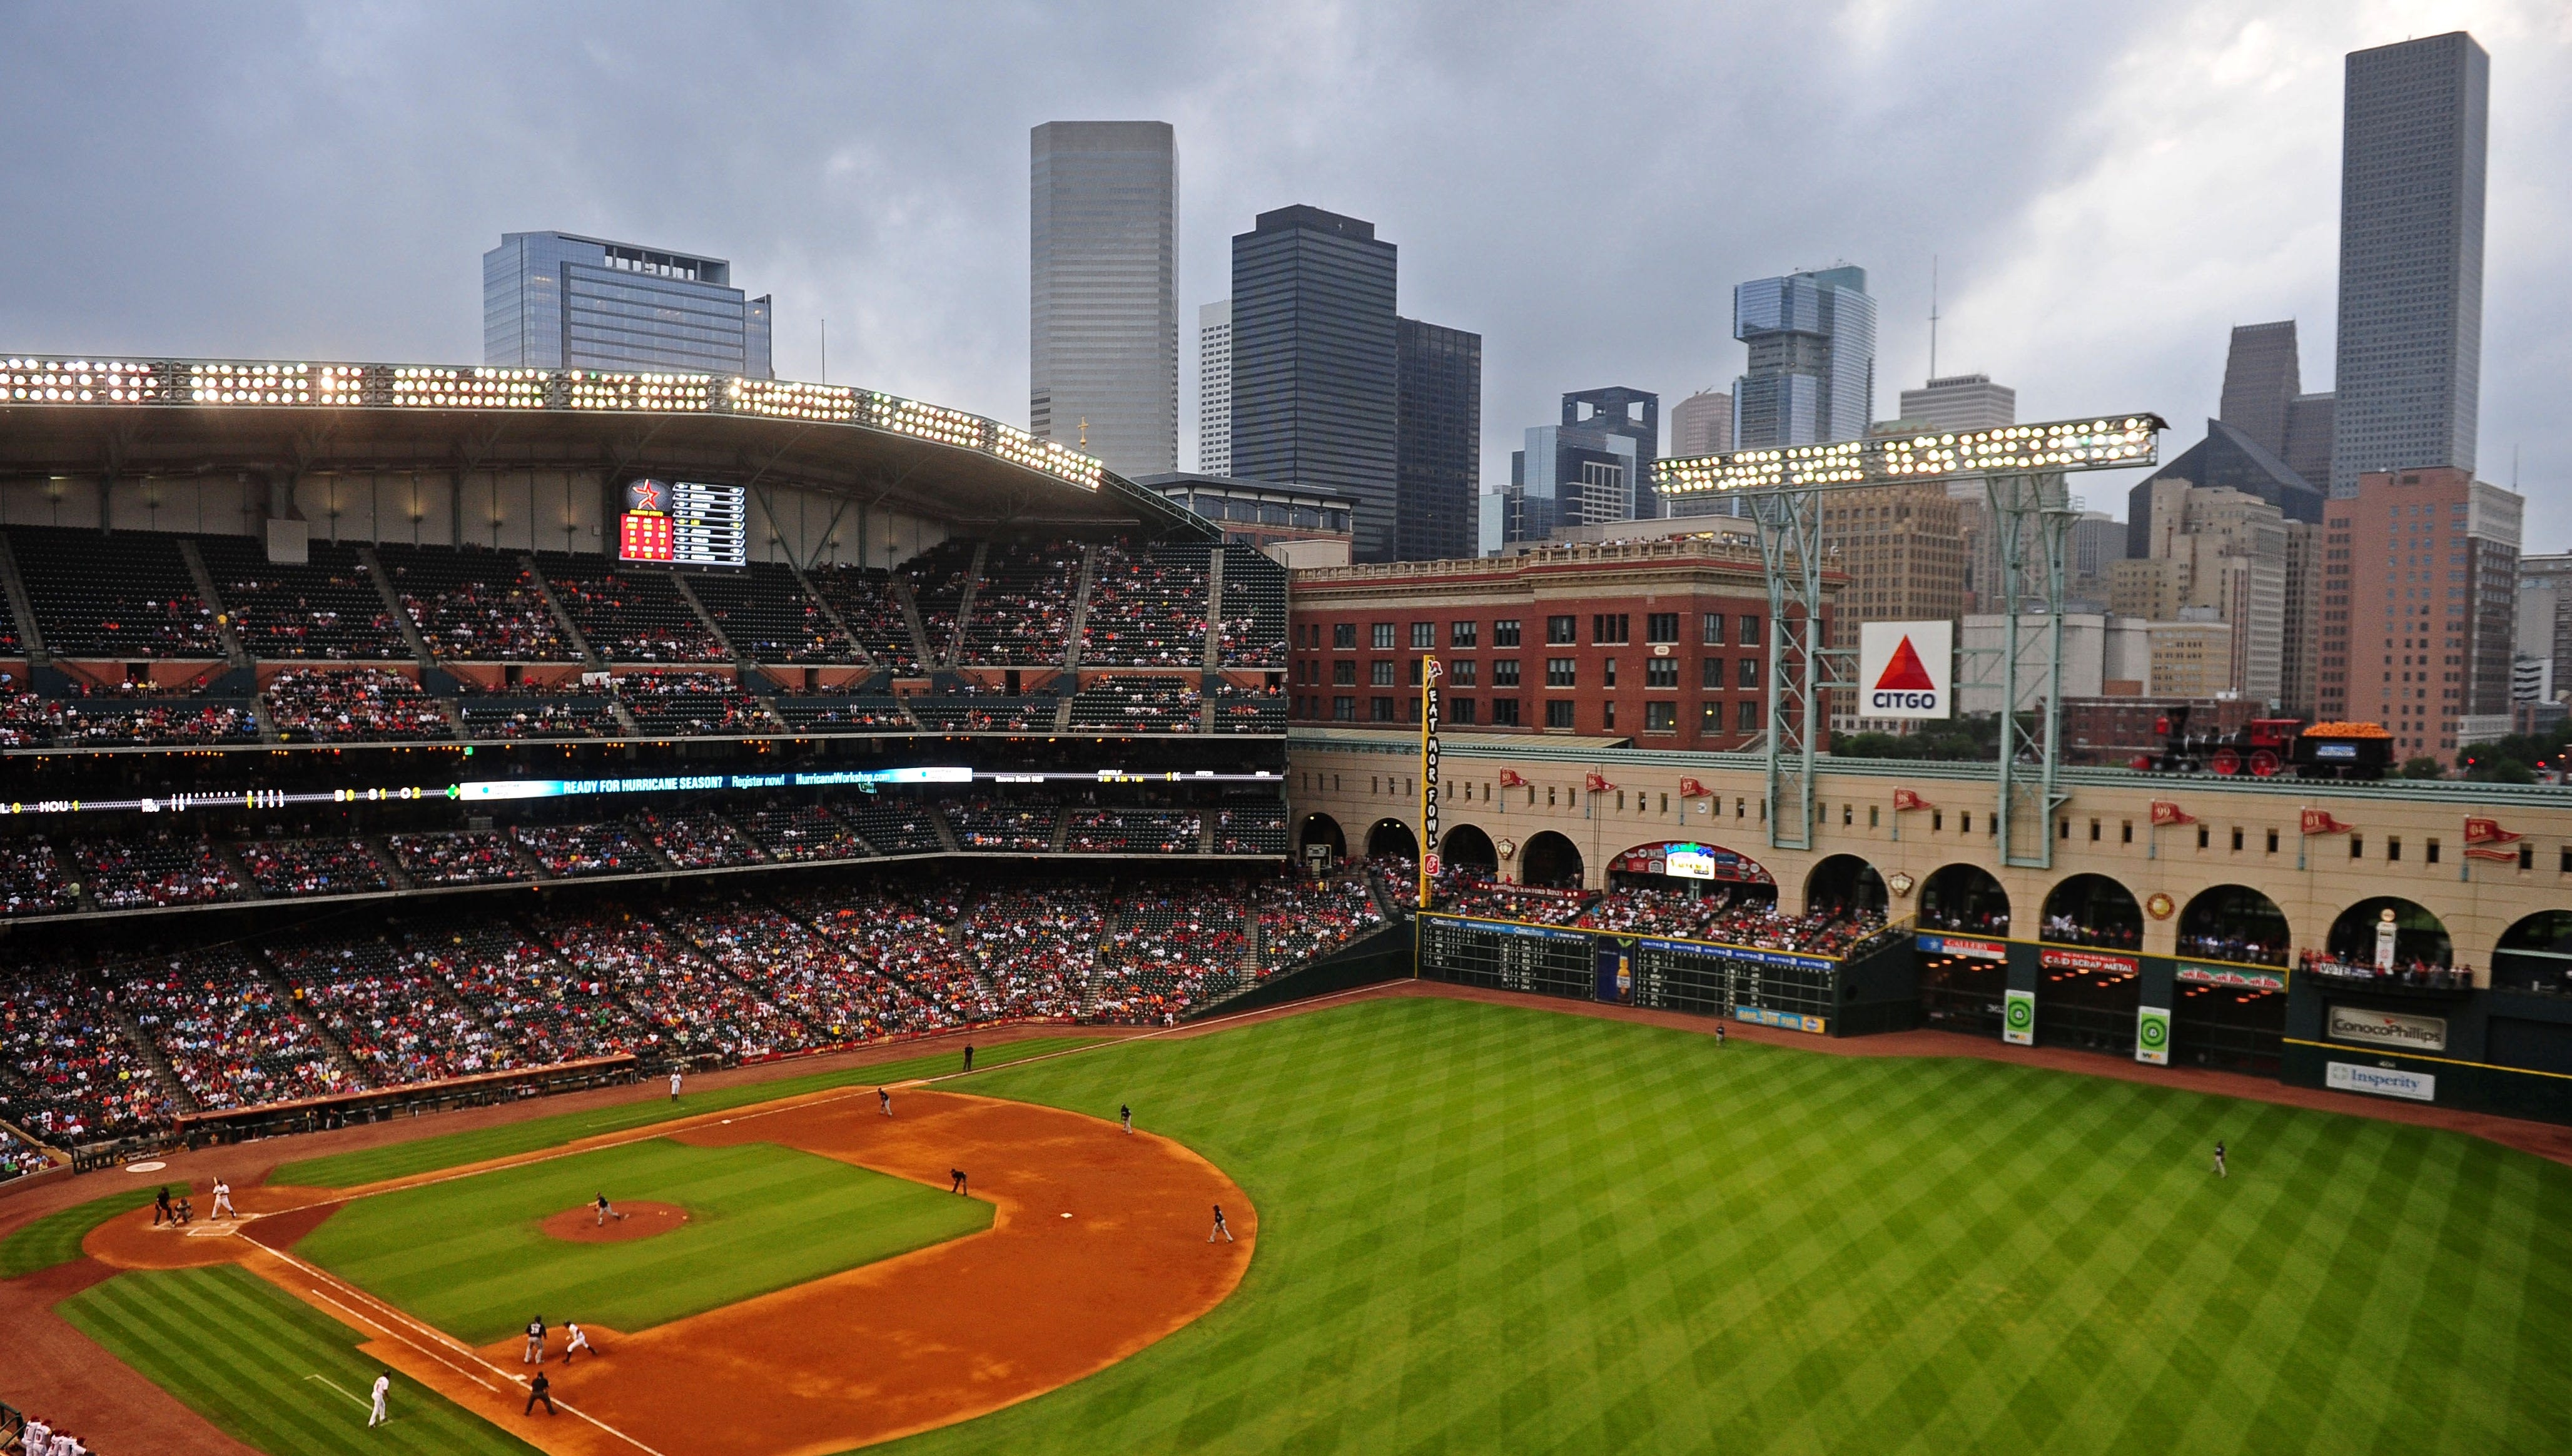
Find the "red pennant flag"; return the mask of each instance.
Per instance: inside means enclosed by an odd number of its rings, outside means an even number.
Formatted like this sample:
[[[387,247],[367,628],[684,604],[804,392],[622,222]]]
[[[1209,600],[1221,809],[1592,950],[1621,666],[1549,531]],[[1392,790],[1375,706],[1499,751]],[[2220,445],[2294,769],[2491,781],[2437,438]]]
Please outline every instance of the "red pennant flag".
[[[2506,831],[2494,820],[2489,818],[2467,817],[2464,821],[2464,840],[2468,846],[2513,844],[2524,838],[2519,834]]]
[[[1522,775],[1511,769],[1503,768],[1500,772],[1498,781],[1501,787],[1506,788],[1524,787],[1527,782]]]
[[[1692,799],[1710,796],[1710,791],[1697,780],[1691,777],[1682,777],[1679,783],[1679,793],[1682,798]]]
[[[2300,832],[2307,836],[2350,832],[2355,826],[2336,820],[2328,810],[2305,808],[2300,811]]]
[[[2189,814],[2174,802],[2155,800],[2150,805],[2151,823],[2156,826],[2173,826],[2191,824],[2197,822],[2196,816]]]
[[[1617,786],[1605,778],[1603,774],[1595,770],[1588,773],[1585,783],[1589,793],[1603,793],[1614,790]]]
[[[2469,858],[2508,863],[2516,863],[2520,857],[2519,851],[2511,848],[2469,847],[2462,852]]]
[[[1879,690],[1914,691],[1935,691],[1936,684],[1906,633],[1874,686]]]
[[[1933,807],[1928,801],[1915,791],[1907,788],[1896,788],[1893,792],[1893,807],[1897,813]]]

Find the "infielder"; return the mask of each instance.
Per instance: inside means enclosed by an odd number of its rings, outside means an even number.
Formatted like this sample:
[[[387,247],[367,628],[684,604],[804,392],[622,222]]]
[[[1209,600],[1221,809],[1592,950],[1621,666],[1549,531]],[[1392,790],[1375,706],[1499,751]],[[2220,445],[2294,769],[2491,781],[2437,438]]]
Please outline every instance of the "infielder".
[[[1218,1234],[1227,1242],[1235,1241],[1229,1231],[1223,1211],[1219,1203],[1213,1206],[1213,1225],[1206,1242],[1212,1242]]]
[[[951,1193],[964,1194],[967,1189],[967,1176],[964,1169],[958,1168],[951,1168]]]
[[[389,1372],[379,1373],[371,1388],[372,1398],[371,1412],[367,1423],[369,1428],[389,1421],[386,1402],[390,1385]]]
[[[595,1360],[597,1353],[591,1345],[585,1331],[575,1322],[567,1322],[565,1327],[569,1336],[563,1360],[563,1364],[567,1367],[574,1353],[585,1350],[590,1351]]]
[[[877,1088],[880,1104],[880,1110],[882,1114],[890,1117],[894,1115],[889,1092],[884,1087]]]
[[[1120,1118],[1123,1130],[1129,1136],[1132,1132],[1132,1116],[1130,1105],[1120,1103]]]
[[[233,1207],[230,1184],[219,1174],[214,1183],[214,1200],[210,1218],[239,1217]]]
[[[521,1363],[542,1364],[544,1356],[544,1343],[546,1326],[541,1316],[532,1317],[525,1330],[526,1344]]]

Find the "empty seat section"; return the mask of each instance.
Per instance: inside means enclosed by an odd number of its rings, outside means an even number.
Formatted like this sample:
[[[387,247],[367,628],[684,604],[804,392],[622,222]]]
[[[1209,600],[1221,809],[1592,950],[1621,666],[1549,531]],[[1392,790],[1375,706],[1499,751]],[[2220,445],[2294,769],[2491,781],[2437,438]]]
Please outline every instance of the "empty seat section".
[[[742,689],[738,680],[721,672],[620,673],[615,680],[615,691],[640,729],[647,734],[674,736],[720,736],[774,734],[781,727],[752,694]]]
[[[1050,731],[1056,720],[1061,700],[1049,697],[1027,698],[992,695],[962,697],[915,697],[906,702],[925,730],[945,732]]]
[[[244,650],[257,659],[415,660],[414,653],[352,544],[312,541],[308,564],[270,563],[264,543],[246,537],[199,537],[198,546]]]
[[[757,663],[850,664],[860,660],[857,650],[802,588],[790,567],[772,563],[755,563],[738,572],[691,572],[687,584],[736,652]]]
[[[402,872],[420,887],[458,886],[519,881],[530,877],[511,852],[506,837],[494,832],[477,831],[457,833],[396,834],[385,837]]]
[[[397,595],[438,658],[458,661],[575,662],[581,655],[517,553],[477,548],[426,547],[386,543],[375,548]]]
[[[932,811],[916,799],[872,795],[841,805],[841,813],[879,854],[890,855],[937,853],[945,848],[931,820]]]
[[[1072,810],[1063,846],[1072,853],[1128,854],[1195,854],[1201,851],[1202,820],[1196,813],[1131,809],[1087,808]]]
[[[896,574],[910,587],[926,639],[932,664],[951,661],[955,652],[962,598],[975,543],[967,540],[948,540],[903,564]]]
[[[1154,733],[1193,733],[1201,730],[1201,696],[1192,677],[1135,675],[1095,678],[1070,700],[1070,724],[1073,729],[1091,729]]]
[[[919,671],[922,661],[911,628],[895,593],[891,573],[881,569],[831,563],[811,569],[807,575],[821,595],[840,616],[875,664],[902,673]]]
[[[611,566],[601,559],[551,552],[536,554],[536,564],[594,653],[610,662],[716,663],[729,660],[729,654],[681,594],[667,570]]]
[[[898,700],[888,696],[838,696],[818,694],[814,695],[779,695],[773,699],[779,717],[789,729],[800,732],[837,733],[868,731],[912,732],[917,726]]]
[[[1286,664],[1287,628],[1287,586],[1285,569],[1260,551],[1234,542],[1224,545],[1224,574],[1219,629],[1220,662],[1227,667],[1283,668]]]
[[[122,910],[216,903],[246,898],[248,892],[218,852],[204,839],[164,829],[75,842],[74,848],[90,898],[100,910]]]
[[[1042,799],[1002,800],[974,797],[942,805],[959,848],[974,851],[1003,852],[1037,852],[1050,850],[1062,810],[1058,802]]]
[[[632,839],[621,825],[609,823],[515,827],[512,832],[518,843],[552,875],[563,878],[637,873],[662,867],[649,850]]]
[[[60,527],[12,526],[7,530],[28,596],[50,654],[75,659],[222,658],[225,654],[213,610],[201,600],[175,536],[143,532],[104,532]]]

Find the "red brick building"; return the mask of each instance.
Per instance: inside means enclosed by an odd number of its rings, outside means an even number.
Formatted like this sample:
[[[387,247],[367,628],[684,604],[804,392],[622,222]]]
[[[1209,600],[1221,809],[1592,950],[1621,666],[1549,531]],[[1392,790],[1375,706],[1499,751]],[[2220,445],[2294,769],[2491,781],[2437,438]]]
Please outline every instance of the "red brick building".
[[[1290,714],[1298,722],[1374,724],[1417,722],[1420,661],[1433,653],[1448,666],[1445,714],[1455,728],[1631,737],[1640,746],[1721,750],[1747,747],[1765,727],[1769,622],[1764,572],[1754,544],[1685,537],[1544,548],[1509,557],[1390,563],[1296,571],[1290,586]]]
[[[2318,717],[2381,723],[2394,736],[2396,757],[2430,756],[2452,763],[2462,717],[2498,718],[2510,712],[2511,641],[2523,498],[2451,466],[2361,473],[2356,497],[2329,501],[2325,512]]]

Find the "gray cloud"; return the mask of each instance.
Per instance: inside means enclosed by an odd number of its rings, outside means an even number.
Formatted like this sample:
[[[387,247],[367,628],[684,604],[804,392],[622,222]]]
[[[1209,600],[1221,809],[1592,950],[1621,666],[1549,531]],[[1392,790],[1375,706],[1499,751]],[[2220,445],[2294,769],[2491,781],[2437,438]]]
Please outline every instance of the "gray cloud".
[[[2330,379],[2340,55],[2350,48],[2465,26],[2494,56],[2481,473],[2505,481],[2519,444],[2535,550],[2571,544],[2572,200],[2559,179],[2572,132],[2572,14],[2549,2],[2272,4],[2254,16],[2216,0],[2147,0],[2121,7],[2030,4],[1638,5],[1562,9],[1481,4],[1192,6],[52,6],[0,5],[0,184],[15,247],[0,292],[0,348],[469,361],[479,357],[478,257],[503,231],[561,227],[729,256],[741,283],[778,296],[780,372],[813,375],[827,315],[833,376],[1022,420],[1026,377],[1026,128],[1053,117],[1156,117],[1177,124],[1182,156],[1183,312],[1228,292],[1228,239],[1261,210],[1300,200],[1371,218],[1402,250],[1404,312],[1486,335],[1486,476],[1564,389],[1620,381],[1675,396],[1732,376],[1727,290],[1738,279],[1839,258],[1868,268],[1884,314],[1878,412],[1925,373],[1929,258],[1943,259],[1942,368],[1984,368],[2019,387],[2026,416],[2144,407],[2169,414],[2184,446],[2214,405],[2228,326],[2281,316],[2302,322],[2307,388]]]

